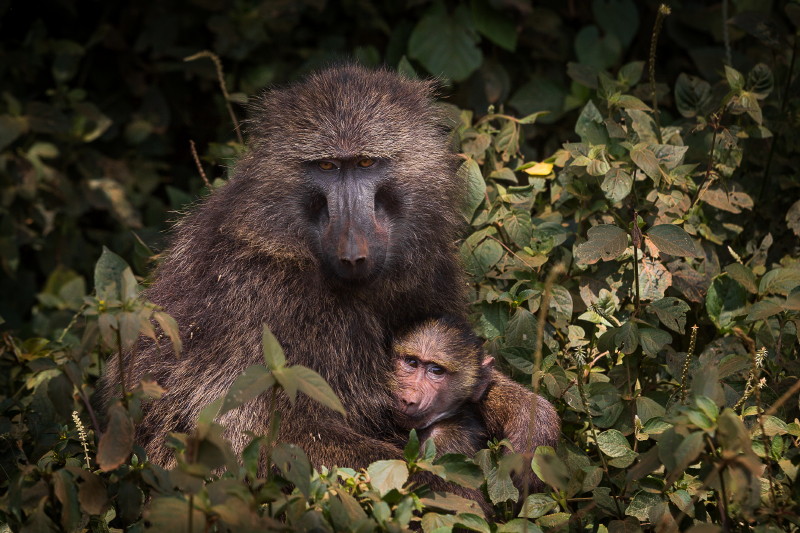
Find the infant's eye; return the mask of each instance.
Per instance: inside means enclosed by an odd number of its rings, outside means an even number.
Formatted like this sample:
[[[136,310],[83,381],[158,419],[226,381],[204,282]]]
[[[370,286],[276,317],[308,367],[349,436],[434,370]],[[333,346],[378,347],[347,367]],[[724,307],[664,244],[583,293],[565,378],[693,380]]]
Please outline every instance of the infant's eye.
[[[357,163],[359,167],[366,168],[372,166],[375,162],[375,160],[370,158],[361,158]]]
[[[438,365],[431,365],[428,369],[429,372],[437,376],[442,375],[446,372],[444,368]]]
[[[335,164],[329,161],[319,161],[318,163],[318,167],[323,170],[328,171],[333,170],[337,168]]]
[[[419,363],[417,359],[413,357],[406,357],[405,359],[405,363],[409,366],[416,369]]]

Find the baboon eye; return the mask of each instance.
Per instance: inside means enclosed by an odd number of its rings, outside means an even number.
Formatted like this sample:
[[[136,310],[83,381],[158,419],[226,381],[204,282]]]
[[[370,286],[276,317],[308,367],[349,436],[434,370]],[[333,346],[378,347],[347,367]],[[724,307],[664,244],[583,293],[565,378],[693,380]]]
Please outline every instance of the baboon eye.
[[[366,168],[372,166],[375,162],[375,160],[370,158],[361,158],[357,163],[359,167]]]
[[[416,368],[418,365],[418,361],[416,358],[412,357],[406,357],[405,360],[406,364],[412,368]]]
[[[318,167],[323,170],[328,171],[333,170],[337,168],[335,164],[329,161],[319,161],[318,163]]]
[[[431,373],[438,376],[442,375],[446,372],[444,368],[438,365],[431,365],[428,370]]]

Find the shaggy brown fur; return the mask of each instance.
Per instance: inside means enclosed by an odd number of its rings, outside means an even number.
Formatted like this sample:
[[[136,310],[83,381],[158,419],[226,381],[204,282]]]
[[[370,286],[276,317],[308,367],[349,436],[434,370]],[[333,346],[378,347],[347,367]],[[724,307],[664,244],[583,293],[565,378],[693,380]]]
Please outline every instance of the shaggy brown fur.
[[[168,391],[163,398],[144,407],[144,417],[136,436],[154,462],[169,466],[174,460],[163,439],[168,431],[189,431],[202,407],[225,392],[237,376],[250,365],[262,363],[260,340],[263,323],[268,325],[285,350],[289,365],[306,365],[321,374],[339,396],[348,412],[346,419],[301,395],[292,407],[284,397],[279,406],[284,416],[279,439],[303,446],[315,465],[340,465],[361,468],[376,460],[401,457],[401,450],[391,442],[391,396],[386,385],[392,368],[391,341],[393,335],[430,317],[446,314],[465,315],[464,283],[455,248],[462,222],[458,209],[464,184],[456,176],[457,159],[448,149],[448,136],[433,100],[431,83],[410,80],[386,71],[370,71],[353,65],[317,72],[300,83],[265,93],[250,124],[249,150],[237,164],[235,175],[178,224],[169,250],[145,296],[160,305],[178,321],[183,337],[183,354],[175,357],[166,341],[158,349],[152,341],[141,338],[127,376],[129,388],[149,373]],[[384,191],[392,201],[387,253],[374,279],[359,284],[338,279],[322,266],[319,237],[309,215],[308,164],[321,159],[349,160],[361,156],[378,158],[390,164],[391,180]],[[509,435],[521,447],[527,440],[528,415],[525,402],[528,391],[498,374],[483,409],[487,427],[498,435]],[[266,400],[261,398],[227,414],[222,420],[237,453],[247,441],[246,431],[264,434],[270,420]],[[559,430],[552,406],[540,399],[537,428],[532,444],[554,444]],[[104,395],[106,401],[116,393],[117,358],[107,368]]]

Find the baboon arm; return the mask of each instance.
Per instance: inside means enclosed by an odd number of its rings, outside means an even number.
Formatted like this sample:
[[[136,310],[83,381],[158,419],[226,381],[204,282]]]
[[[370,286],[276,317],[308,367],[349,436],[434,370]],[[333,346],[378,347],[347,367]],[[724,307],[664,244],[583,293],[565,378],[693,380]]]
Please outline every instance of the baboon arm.
[[[492,381],[483,400],[480,404],[480,412],[490,436],[494,438],[508,438],[516,453],[533,453],[536,447],[542,445],[556,446],[560,431],[560,421],[554,407],[545,399],[512,380],[498,371],[494,369]],[[531,416],[532,409],[535,410],[535,416]]]

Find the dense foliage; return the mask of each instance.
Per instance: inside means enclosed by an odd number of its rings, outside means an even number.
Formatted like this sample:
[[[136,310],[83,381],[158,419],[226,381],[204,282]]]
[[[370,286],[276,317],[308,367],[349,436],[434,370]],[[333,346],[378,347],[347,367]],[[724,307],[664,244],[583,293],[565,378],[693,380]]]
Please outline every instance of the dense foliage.
[[[5,320],[0,359],[0,531],[166,530],[183,531],[343,530],[464,529],[479,531],[800,530],[800,426],[798,340],[800,321],[800,89],[796,61],[800,3],[739,1],[672,5],[622,0],[565,3],[517,0],[393,3],[196,0],[192,2],[56,3],[34,14],[18,2],[2,3],[0,134],[0,316]],[[275,441],[279,416],[267,436],[255,436],[241,457],[234,457],[215,417],[261,394],[307,394],[335,410],[343,409],[326,384],[310,369],[288,365],[269,330],[264,331],[264,364],[249,368],[224,398],[211,398],[193,433],[172,435],[179,465],[168,471],[150,463],[131,437],[143,402],[164,392],[146,380],[101,415],[92,405],[93,388],[109,354],[129,348],[139,334],[155,336],[154,322],[180,346],[177,323],[139,295],[173,214],[224,182],[228,167],[244,149],[240,129],[247,95],[342,57],[391,66],[410,76],[441,76],[469,189],[461,254],[471,279],[476,329],[504,370],[551,398],[563,418],[563,440],[557,449],[539,448],[531,466],[550,488],[542,494],[518,494],[508,472],[530,466],[495,441],[473,458],[443,456],[412,434],[403,460],[379,461],[365,470],[313,471],[302,449]],[[491,518],[466,499],[431,492],[416,482],[416,472],[432,472],[456,483],[484,490],[495,511]],[[262,454],[276,466],[265,479],[257,475]]]

